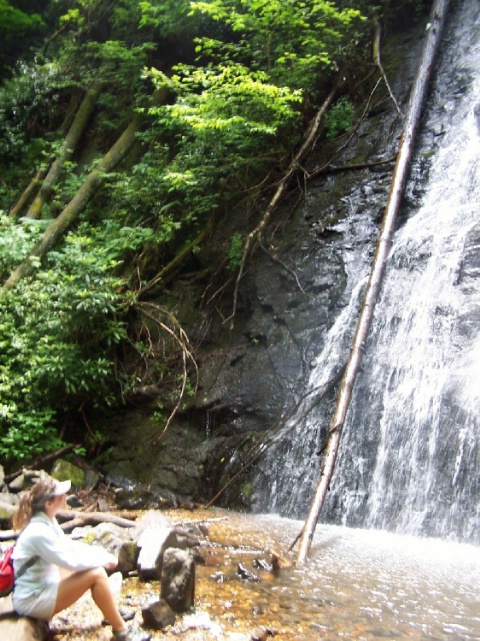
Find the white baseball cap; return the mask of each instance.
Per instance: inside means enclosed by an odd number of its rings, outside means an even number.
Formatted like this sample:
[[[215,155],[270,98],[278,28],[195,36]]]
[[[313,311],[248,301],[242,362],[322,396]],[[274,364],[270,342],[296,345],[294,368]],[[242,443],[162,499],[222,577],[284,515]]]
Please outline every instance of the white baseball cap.
[[[62,481],[54,480],[54,481],[55,486],[51,496],[60,496],[66,494],[67,494],[71,487],[71,481],[69,480]]]

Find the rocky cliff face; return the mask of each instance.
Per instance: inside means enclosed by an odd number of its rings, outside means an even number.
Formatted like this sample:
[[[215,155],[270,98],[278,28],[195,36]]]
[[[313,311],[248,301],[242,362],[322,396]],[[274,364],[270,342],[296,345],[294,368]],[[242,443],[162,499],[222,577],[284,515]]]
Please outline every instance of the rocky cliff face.
[[[268,228],[262,249],[258,246],[242,281],[232,330],[228,319],[233,309],[233,284],[222,298],[207,304],[210,294],[202,280],[185,278],[175,283],[176,313],[196,347],[196,357],[200,372],[199,392],[156,445],[145,445],[159,430],[152,417],[153,406],[148,404],[125,412],[112,423],[112,448],[104,464],[106,473],[122,485],[126,478],[140,481],[162,496],[208,501],[252,456],[267,431],[281,428],[304,394],[309,373],[323,345],[325,335],[351,296],[349,274],[368,274],[388,191],[402,122],[382,80],[375,92],[365,91],[370,113],[346,136],[318,147],[305,168],[307,177],[334,157],[331,167],[311,180],[300,176],[298,186],[294,186]],[[390,42],[383,55],[397,101],[405,105],[422,42],[422,30],[416,30]],[[198,257],[205,267],[214,259],[215,247],[225,243],[235,231],[248,233],[258,221],[258,214],[235,213],[210,241],[208,251]],[[224,492],[218,502],[234,507],[250,507],[252,475],[261,473],[261,457]],[[338,356],[339,372],[348,356],[350,336],[345,336],[344,353]],[[428,167],[428,149],[416,169],[420,176]],[[419,195],[412,186],[405,200],[414,202]],[[334,389],[334,383],[323,400],[328,409]]]

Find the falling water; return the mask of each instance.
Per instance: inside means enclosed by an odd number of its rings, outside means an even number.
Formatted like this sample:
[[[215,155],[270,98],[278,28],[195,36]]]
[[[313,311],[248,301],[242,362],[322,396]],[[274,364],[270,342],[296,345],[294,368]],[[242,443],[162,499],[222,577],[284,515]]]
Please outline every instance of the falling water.
[[[451,45],[446,42],[431,103],[437,130],[439,111],[442,118],[442,143],[432,158],[422,204],[396,233],[381,294],[341,442],[341,452],[322,519],[345,525],[383,529],[417,535],[426,535],[480,543],[480,457],[479,438],[480,414],[480,93],[480,11],[479,2],[461,2],[458,20],[450,28]],[[306,420],[294,419],[290,444],[281,443],[274,454],[283,458],[286,475],[273,477],[273,510],[297,516],[305,514],[318,473],[319,423],[326,420],[312,411]],[[310,386],[312,390],[327,383],[355,323],[360,292],[367,272],[361,266],[350,275],[352,298],[333,328],[312,372]],[[444,95],[445,80],[455,75],[460,79],[458,91]]]

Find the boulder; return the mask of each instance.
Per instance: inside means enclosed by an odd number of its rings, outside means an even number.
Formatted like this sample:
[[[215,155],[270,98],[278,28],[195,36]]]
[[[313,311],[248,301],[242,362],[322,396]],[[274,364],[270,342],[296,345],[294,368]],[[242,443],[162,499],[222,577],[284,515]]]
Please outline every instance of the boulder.
[[[142,614],[145,627],[158,630],[164,629],[166,626],[175,624],[176,615],[170,606],[163,600],[159,600],[149,604],[142,609]]]
[[[94,527],[89,526],[76,528],[72,531],[72,538],[83,540],[84,543],[99,545],[103,547],[118,558],[118,569],[124,576],[136,569],[138,553],[138,545],[132,538],[130,530],[111,523],[104,522]]]
[[[25,617],[20,617],[14,614],[0,618],[0,638],[4,641],[47,641],[49,638],[49,631],[47,623],[36,619],[32,619]]]
[[[172,548],[169,548],[164,552],[161,576],[161,599],[165,600],[175,613],[185,612],[194,607],[195,589],[195,564],[190,551]]]
[[[51,474],[52,477],[60,481],[71,480],[73,488],[81,488],[86,486],[85,470],[63,459],[58,459],[55,463],[52,469]]]
[[[48,625],[45,621],[19,616],[14,611],[11,599],[11,595],[0,599],[0,639],[3,641],[46,641],[50,638]]]
[[[200,545],[200,540],[184,530],[174,527],[158,527],[144,529],[139,537],[137,542],[140,549],[137,564],[137,568],[140,579],[145,580],[160,579],[162,571],[163,559],[165,551],[169,548],[186,549]]]
[[[0,520],[5,521],[10,521],[16,511],[18,503],[18,496],[7,492],[0,493]]]

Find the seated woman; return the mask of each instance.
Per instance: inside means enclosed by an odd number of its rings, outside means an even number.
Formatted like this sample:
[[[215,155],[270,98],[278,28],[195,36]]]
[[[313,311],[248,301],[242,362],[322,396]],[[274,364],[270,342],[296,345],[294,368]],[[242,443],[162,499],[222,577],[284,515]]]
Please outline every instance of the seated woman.
[[[113,628],[113,639],[124,641],[150,641],[150,633],[127,627],[118,610],[108,579],[106,569],[112,570],[117,567],[118,559],[100,546],[92,546],[72,540],[64,534],[57,521],[56,514],[66,508],[66,495],[71,485],[70,481],[61,482],[48,478],[37,483],[22,497],[13,522],[15,530],[21,530],[13,555],[15,574],[26,564],[26,570],[16,579],[13,594],[13,605],[18,614],[48,620],[56,614],[76,602],[87,590],[91,590],[92,598]],[[71,571],[63,577],[60,567]]]

